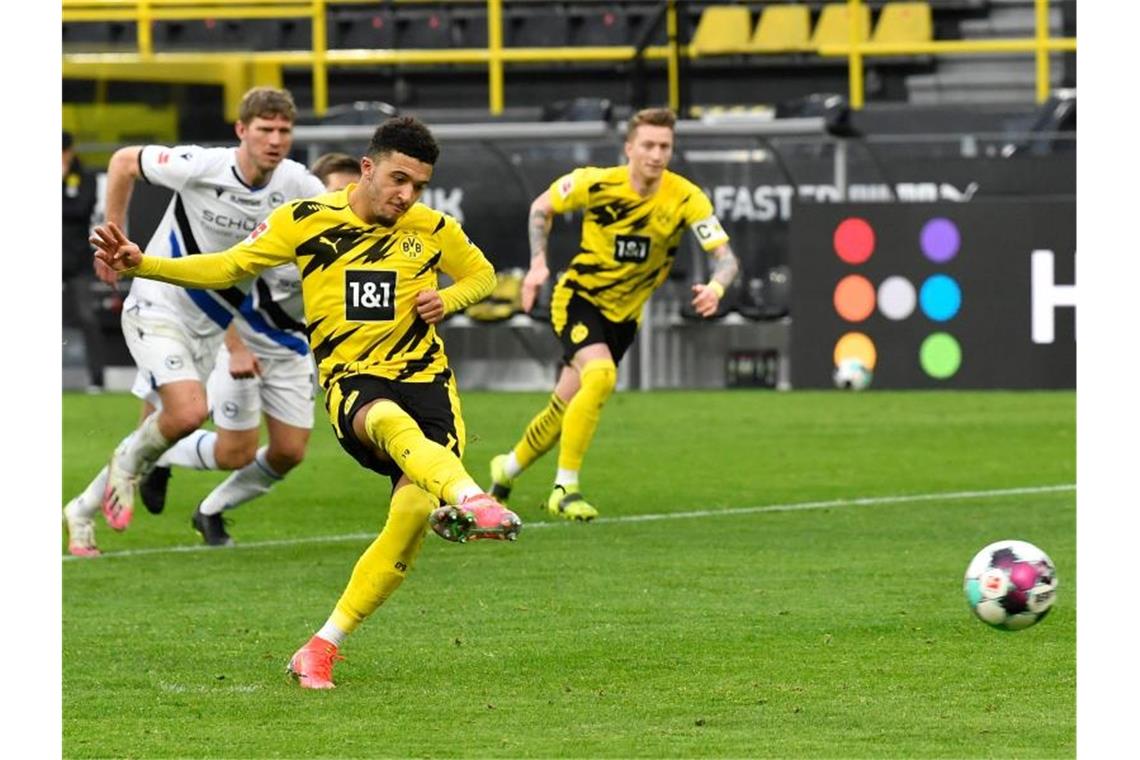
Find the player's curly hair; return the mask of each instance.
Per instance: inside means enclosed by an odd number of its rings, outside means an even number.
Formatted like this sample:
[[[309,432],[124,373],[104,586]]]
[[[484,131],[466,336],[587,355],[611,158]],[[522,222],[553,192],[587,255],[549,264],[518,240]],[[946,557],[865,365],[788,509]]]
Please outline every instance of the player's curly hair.
[[[368,154],[374,157],[379,157],[392,152],[398,152],[433,166],[439,155],[439,147],[427,126],[414,117],[406,116],[388,118],[375,131],[369,145]]]
[[[264,86],[259,86],[251,89],[244,94],[239,106],[239,121],[247,125],[255,118],[272,118],[280,116],[292,122],[296,119],[296,107],[291,94],[288,90]]]

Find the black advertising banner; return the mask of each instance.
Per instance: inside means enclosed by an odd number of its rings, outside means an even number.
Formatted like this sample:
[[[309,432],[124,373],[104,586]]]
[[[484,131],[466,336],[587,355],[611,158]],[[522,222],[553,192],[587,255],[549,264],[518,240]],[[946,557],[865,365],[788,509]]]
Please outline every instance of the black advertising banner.
[[[792,385],[797,388],[831,387],[833,367],[843,358],[854,357],[873,368],[872,388],[1075,388],[1076,378],[1075,305],[1076,208],[1074,199],[975,199],[969,203],[911,204],[798,204],[790,226],[790,265],[793,272],[791,358]]]

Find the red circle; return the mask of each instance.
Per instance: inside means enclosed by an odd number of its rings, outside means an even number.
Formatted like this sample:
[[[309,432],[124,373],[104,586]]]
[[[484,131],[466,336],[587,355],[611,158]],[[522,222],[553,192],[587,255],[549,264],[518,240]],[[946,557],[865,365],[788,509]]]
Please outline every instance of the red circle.
[[[872,255],[875,244],[875,236],[872,226],[865,220],[858,217],[850,217],[845,219],[836,227],[833,237],[833,244],[836,252],[840,259],[849,264],[855,265],[863,263]]]

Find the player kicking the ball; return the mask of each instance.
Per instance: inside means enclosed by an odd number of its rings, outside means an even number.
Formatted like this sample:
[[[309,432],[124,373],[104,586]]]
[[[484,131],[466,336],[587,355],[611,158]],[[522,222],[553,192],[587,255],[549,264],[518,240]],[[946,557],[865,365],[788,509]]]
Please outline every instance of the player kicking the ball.
[[[145,256],[114,224],[95,228],[96,257],[122,274],[200,288],[223,288],[272,266],[295,261],[300,270],[306,321],[333,430],[342,447],[363,466],[391,478],[393,487],[388,516],[380,535],[361,556],[330,618],[291,659],[288,668],[304,688],[333,688],[332,669],[342,642],[398,588],[419,552],[428,527],[447,540],[491,539],[514,540],[522,525],[517,517],[481,490],[459,461],[466,438],[454,378],[435,327],[446,316],[488,296],[495,285],[494,269],[454,219],[416,202],[432,175],[439,148],[429,130],[415,119],[397,116],[378,127],[361,162],[362,180],[342,191],[282,205],[242,243],[222,253],[172,259]],[[452,277],[453,285],[437,291],[438,271]]]

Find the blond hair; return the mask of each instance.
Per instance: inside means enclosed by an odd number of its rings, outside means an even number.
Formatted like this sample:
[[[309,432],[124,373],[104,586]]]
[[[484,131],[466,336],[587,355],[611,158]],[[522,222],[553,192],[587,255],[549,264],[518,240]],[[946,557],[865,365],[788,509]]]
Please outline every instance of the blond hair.
[[[293,99],[288,90],[263,86],[259,86],[251,89],[245,93],[239,106],[239,121],[247,125],[255,118],[272,118],[278,116],[283,117],[292,123],[296,118],[296,107]]]
[[[676,116],[670,108],[647,108],[637,112],[628,120],[626,134],[626,142],[632,140],[637,128],[643,125],[666,127],[672,130],[675,126]]]

